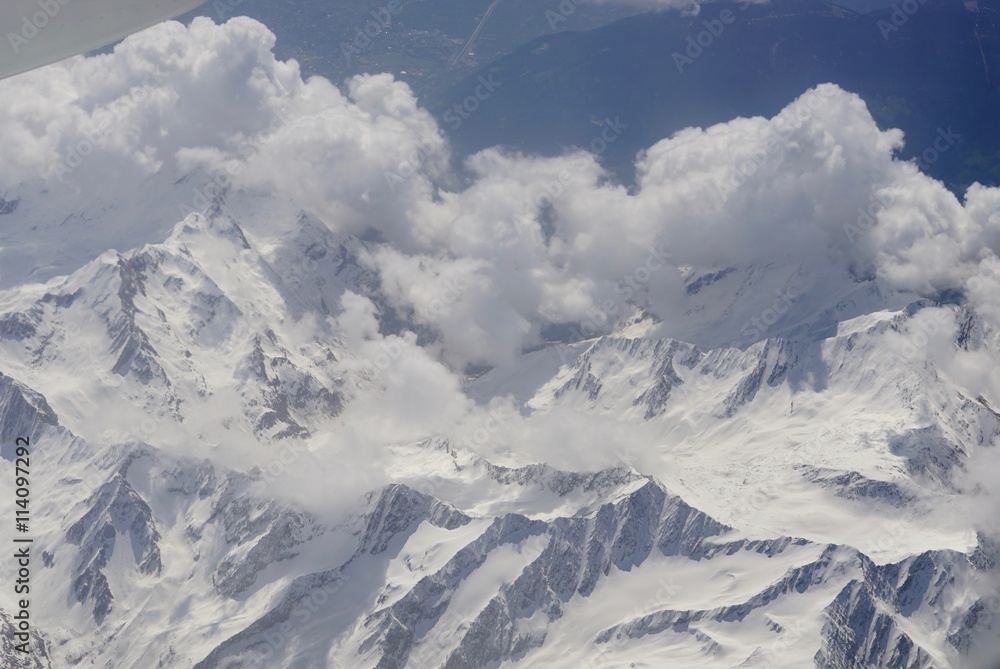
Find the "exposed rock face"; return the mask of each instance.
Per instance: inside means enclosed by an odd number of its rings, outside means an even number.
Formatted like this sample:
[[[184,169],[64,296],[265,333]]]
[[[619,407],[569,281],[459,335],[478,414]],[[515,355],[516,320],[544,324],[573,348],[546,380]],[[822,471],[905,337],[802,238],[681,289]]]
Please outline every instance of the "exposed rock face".
[[[870,667],[902,667],[908,669],[942,666],[927,649],[922,648],[904,631],[906,619],[913,617],[917,611],[936,608],[955,588],[957,580],[963,578],[970,570],[971,566],[966,556],[946,551],[919,555],[899,563],[877,566],[861,555],[863,577],[847,584],[827,609],[828,621],[823,630],[823,645],[816,657],[817,665],[841,668]]]
[[[4,459],[13,460],[16,447],[16,439],[24,437],[30,439],[38,435],[43,426],[55,427],[58,423],[58,418],[43,396],[0,372],[0,446]]]
[[[213,497],[212,512],[209,521],[221,525],[224,531],[224,538],[229,550],[213,572],[212,580],[218,592],[225,597],[236,598],[255,582],[257,575],[270,564],[297,556],[294,548],[322,533],[323,529],[311,516],[273,501],[254,496],[247,492],[246,478],[230,475]]]
[[[998,563],[996,547],[985,536],[970,553],[883,546],[849,525],[859,514],[922,529],[922,512],[959,494],[955,476],[1000,435],[1000,418],[987,399],[958,387],[923,361],[887,361],[885,337],[904,335],[926,303],[838,322],[880,296],[865,284],[809,320],[736,348],[640,334],[646,323],[637,319],[616,334],[541,350],[512,364],[530,378],[513,395],[524,416],[560,411],[600,416],[627,428],[596,466],[556,466],[544,456],[490,462],[487,455],[453,447],[450,433],[416,435],[414,443],[385,445],[385,476],[333,509],[296,503],[294,472],[309,476],[305,453],[325,464],[324,436],[336,435],[363,382],[382,390],[333,327],[345,290],[372,298],[382,332],[421,331],[379,296],[377,279],[362,265],[369,243],[340,235],[299,214],[296,233],[265,249],[218,205],[206,217],[189,217],[166,242],[123,253],[109,252],[76,274],[29,291],[5,294],[0,314],[0,432],[5,460],[18,436],[31,436],[38,498],[37,575],[45,604],[31,667],[95,664],[116,667],[446,669],[521,666],[656,666],[950,669],[996,633],[990,598],[976,590]],[[992,351],[997,337],[968,309],[956,309],[955,351]],[[740,270],[716,270],[688,282],[688,295],[703,297],[739,277]],[[801,533],[798,511],[841,515],[830,530],[823,514]],[[971,545],[957,532],[940,532],[939,546]],[[499,368],[466,383],[498,387]],[[860,541],[832,540],[823,532],[848,534]],[[794,647],[794,662],[775,650]]]
[[[29,632],[30,640],[26,645],[29,653],[23,653],[15,647],[23,643],[14,637],[17,627],[16,622],[11,614],[5,610],[0,609],[0,663],[3,667],[11,669],[52,669],[51,657],[43,637],[34,628]]]
[[[13,214],[17,209],[20,203],[20,200],[16,198],[11,200],[6,199],[5,195],[0,197],[0,216]]]
[[[854,471],[843,472],[805,467],[800,470],[805,479],[817,483],[833,491],[837,496],[853,500],[868,500],[885,504],[895,507],[902,507],[915,501],[916,495],[899,482],[873,480]]]
[[[249,347],[251,352],[242,362],[236,374],[241,381],[239,386],[246,399],[246,412],[253,422],[255,433],[277,439],[308,436],[309,431],[300,424],[316,416],[333,417],[339,414],[343,406],[343,395],[337,390],[328,388],[317,378],[291,361],[286,350],[279,345],[273,332],[269,330],[263,335],[254,335]],[[326,350],[326,361],[331,364],[337,360],[332,351]]]
[[[68,529],[66,537],[69,542],[79,547],[79,560],[72,588],[76,600],[81,603],[92,602],[95,621],[100,624],[112,610],[114,597],[104,571],[116,550],[130,551],[139,573],[146,575],[160,574],[162,567],[159,543],[161,538],[148,505],[130,486],[123,471],[119,471],[86,502],[90,510]],[[129,544],[120,545],[127,537]]]

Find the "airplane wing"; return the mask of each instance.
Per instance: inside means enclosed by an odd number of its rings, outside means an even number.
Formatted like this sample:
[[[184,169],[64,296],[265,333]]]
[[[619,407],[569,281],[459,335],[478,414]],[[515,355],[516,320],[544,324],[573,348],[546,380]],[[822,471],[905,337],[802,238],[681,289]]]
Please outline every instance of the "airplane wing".
[[[52,63],[77,54],[108,45],[128,35],[177,16],[202,4],[206,0],[0,0],[0,79]]]

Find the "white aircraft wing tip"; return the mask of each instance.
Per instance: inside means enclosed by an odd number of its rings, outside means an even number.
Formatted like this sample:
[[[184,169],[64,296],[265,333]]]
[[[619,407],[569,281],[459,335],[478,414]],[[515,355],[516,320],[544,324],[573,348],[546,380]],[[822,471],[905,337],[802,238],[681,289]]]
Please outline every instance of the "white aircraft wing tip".
[[[0,79],[22,73],[88,51],[102,47],[160,22],[174,18],[203,4],[207,0],[0,0]]]

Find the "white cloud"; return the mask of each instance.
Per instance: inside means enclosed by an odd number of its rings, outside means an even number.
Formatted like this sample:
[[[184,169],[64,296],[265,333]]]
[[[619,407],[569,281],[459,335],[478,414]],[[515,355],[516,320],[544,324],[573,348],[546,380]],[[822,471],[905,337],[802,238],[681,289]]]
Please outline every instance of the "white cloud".
[[[1000,321],[1000,190],[973,186],[961,201],[939,183],[893,157],[905,139],[899,131],[880,131],[860,98],[831,84],[807,91],[772,119],[742,118],[707,128],[688,128],[652,145],[637,158],[638,184],[631,191],[611,181],[594,156],[581,152],[545,159],[492,148],[467,159],[471,180],[460,188],[448,170],[449,149],[439,126],[404,84],[387,75],[355,78],[344,92],[323,79],[302,80],[297,64],[274,59],[272,33],[247,18],[218,25],[201,18],[187,28],[171,22],[127,39],[112,55],[76,59],[0,83],[0,190],[46,201],[45,214],[55,222],[77,210],[79,194],[105,206],[87,212],[100,218],[130,197],[143,206],[116,220],[138,227],[157,217],[174,224],[180,217],[173,194],[181,177],[221,171],[234,189],[294,202],[337,232],[376,234],[359,261],[378,276],[379,305],[409,319],[402,333],[380,332],[379,307],[368,297],[345,291],[331,319],[313,314],[279,328],[308,342],[333,333],[348,351],[335,363],[343,378],[367,378],[339,415],[308,441],[309,454],[294,457],[268,491],[290,495],[324,513],[388,480],[386,446],[444,433],[497,460],[516,450],[518,464],[534,460],[577,471],[621,463],[614,451],[636,444],[635,466],[661,472],[671,448],[659,448],[662,424],[624,422],[563,407],[523,417],[508,397],[480,408],[464,394],[460,371],[469,364],[507,362],[525,347],[538,343],[546,326],[583,321],[602,329],[637,305],[648,307],[667,322],[690,317],[681,267],[705,270],[752,264],[776,273],[798,263],[878,278],[886,288],[933,296],[945,289],[959,289],[994,329]],[[912,355],[971,392],[1000,398],[1000,377],[986,352],[956,350],[954,309],[925,309],[898,340],[900,349],[926,334]],[[239,413],[241,399],[222,387],[183,430],[210,431],[219,415]],[[252,447],[253,436],[242,432],[211,455],[239,466],[283,457]],[[82,242],[52,227],[20,237],[57,254]],[[771,283],[742,285],[741,301],[772,304]],[[112,225],[107,239],[130,239]],[[219,263],[209,246],[199,260]],[[793,308],[811,302],[807,294],[795,298]],[[734,338],[745,323],[730,322]],[[995,461],[979,461],[993,473]]]
[[[44,200],[54,222],[77,210],[78,193],[107,207],[88,210],[99,218],[130,197],[144,207],[116,220],[141,227],[149,219],[180,220],[176,197],[166,197],[190,171],[228,173],[238,204],[244,190],[255,207],[266,194],[308,210],[333,230],[346,233],[376,232],[359,261],[378,278],[376,301],[349,291],[330,303],[334,318],[311,314],[298,325],[282,323],[283,337],[300,328],[302,341],[339,337],[347,352],[335,362],[344,379],[367,378],[338,417],[308,442],[311,453],[288,465],[274,489],[321,506],[330,500],[329,479],[349,471],[350,495],[386,482],[387,445],[410,442],[446,433],[494,459],[516,450],[519,461],[543,460],[568,469],[592,469],[620,463],[613,452],[622,444],[658,444],[655,424],[629,425],[563,408],[522,418],[514,402],[501,397],[487,407],[476,406],[464,393],[460,371],[469,364],[502,364],[541,339],[545,326],[582,321],[599,330],[640,304],[668,322],[694,318],[680,267],[708,270],[749,264],[790,277],[797,263],[879,278],[885,288],[933,296],[945,289],[961,290],[990,325],[1000,325],[1000,190],[973,186],[962,200],[894,155],[905,139],[899,131],[880,131],[860,98],[831,84],[807,91],[773,118],[741,118],[706,128],[687,128],[648,147],[637,159],[638,182],[632,190],[613,183],[594,156],[580,151],[547,159],[491,148],[467,159],[471,179],[460,188],[448,170],[449,150],[441,130],[404,84],[387,75],[355,78],[344,91],[319,78],[303,81],[295,63],[274,60],[272,34],[255,22],[239,18],[220,26],[201,18],[187,28],[171,22],[128,39],[111,55],[73,60],[0,83],[0,143],[9,149],[0,165],[0,189]],[[916,356],[968,391],[1000,398],[1000,378],[984,352],[955,351],[955,314],[932,309],[912,322],[929,333]],[[242,435],[217,452],[239,465],[274,460]],[[21,237],[57,253],[80,241],[54,227]],[[240,412],[238,398],[220,389],[203,414],[206,433],[217,415]],[[83,163],[59,177],[51,169],[98,130]],[[738,300],[770,306],[775,283],[745,284]],[[407,318],[402,331],[380,331],[380,308]],[[667,450],[642,450],[635,465],[652,471]],[[738,337],[750,310],[719,325]],[[792,308],[819,303],[804,285]],[[127,239],[126,230],[111,225],[106,239]],[[949,317],[944,325],[923,322],[942,313]],[[208,247],[199,261],[214,262]]]
[[[336,230],[360,234],[372,228],[383,241],[364,260],[379,275],[388,304],[437,336],[430,349],[453,366],[506,361],[524,346],[535,344],[546,325],[586,320],[599,325],[625,315],[632,304],[649,306],[668,322],[687,308],[677,265],[706,269],[748,263],[830,264],[881,278],[889,287],[929,294],[963,284],[988,269],[1000,244],[999,191],[975,186],[961,203],[939,183],[893,157],[904,139],[899,131],[880,132],[861,99],[830,84],[806,92],[772,119],[742,118],[704,129],[688,128],[651,146],[637,158],[638,186],[631,192],[610,182],[594,156],[582,152],[544,159],[491,148],[467,159],[473,180],[459,189],[448,170],[449,149],[436,120],[418,105],[409,87],[387,75],[354,78],[343,91],[319,77],[303,82],[297,64],[273,58],[274,36],[259,23],[240,17],[220,26],[202,17],[186,27],[170,22],[128,39],[110,55],[76,59],[0,83],[0,140],[9,151],[0,168],[0,191],[43,179],[52,193],[100,193],[108,202],[133,185],[161,178],[166,185],[194,169],[221,172],[234,188],[293,200]],[[87,150],[81,167],[54,172],[78,146]],[[988,306],[988,291],[968,291]]]

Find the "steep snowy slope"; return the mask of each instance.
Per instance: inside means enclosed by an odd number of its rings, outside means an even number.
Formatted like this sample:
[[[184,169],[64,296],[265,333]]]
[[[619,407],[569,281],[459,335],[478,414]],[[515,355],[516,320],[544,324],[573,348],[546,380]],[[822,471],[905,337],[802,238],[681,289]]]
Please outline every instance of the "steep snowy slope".
[[[925,357],[905,357],[906,343],[928,325],[922,314],[961,326],[955,346],[996,351],[995,336],[969,309],[918,301],[901,311],[876,311],[840,322],[828,336],[765,338],[746,348],[710,348],[655,336],[656,326],[632,319],[616,334],[574,344],[554,344],[468,382],[466,392],[500,417],[490,440],[438,437],[378,452],[386,480],[369,491],[328,507],[291,500],[268,468],[285,459],[324,458],[324,434],[353,428],[339,416],[366,392],[363,369],[342,364],[353,352],[329,325],[303,328],[309,314],[325,315],[344,291],[373,288],[356,259],[366,243],[326,235],[306,217],[253,202],[259,217],[321,238],[267,247],[253,222],[218,213],[187,218],[164,243],[99,257],[65,279],[6,292],[1,299],[4,441],[26,434],[37,447],[36,551],[46,566],[38,572],[38,623],[55,667],[88,660],[121,667],[334,666],[352,667],[633,666],[959,667],[959,649],[983,632],[970,623],[988,580],[973,523],[955,523],[965,507],[954,476],[1000,432],[1000,419],[984,397],[972,397]],[[544,442],[518,453],[517,434],[562,413],[638,428],[614,447],[622,466],[582,475],[543,465]],[[313,252],[331,261],[292,282],[281,276],[289,254]],[[376,374],[373,392],[386,392]]]
[[[973,187],[963,201],[894,156],[901,134],[877,129],[861,99],[831,85],[807,91],[773,119],[743,119],[666,138],[638,157],[636,190],[613,184],[594,154],[543,159],[492,149],[469,159],[466,183],[452,173],[442,129],[389,75],[351,80],[343,91],[272,57],[273,35],[254,21],[171,23],[121,45],[117,52],[2,83],[4,98],[34,102],[0,105],[0,137],[13,156],[0,164],[0,459],[12,480],[17,437],[31,442],[32,655],[0,646],[9,666],[213,669],[471,669],[509,667],[762,667],[994,669],[1000,594],[995,485],[1000,418],[999,191]],[[1,561],[0,626],[9,631],[17,605],[11,561]],[[86,164],[52,174],[67,154],[103,126]],[[1,494],[0,517],[15,518],[15,497]],[[110,129],[104,121],[125,97],[129,107]],[[845,236],[860,210],[872,223]]]

